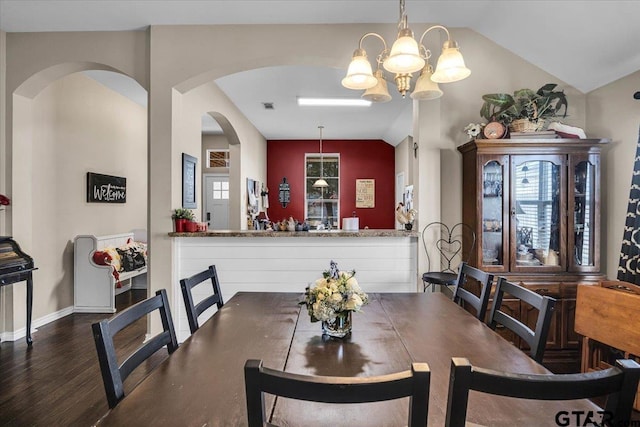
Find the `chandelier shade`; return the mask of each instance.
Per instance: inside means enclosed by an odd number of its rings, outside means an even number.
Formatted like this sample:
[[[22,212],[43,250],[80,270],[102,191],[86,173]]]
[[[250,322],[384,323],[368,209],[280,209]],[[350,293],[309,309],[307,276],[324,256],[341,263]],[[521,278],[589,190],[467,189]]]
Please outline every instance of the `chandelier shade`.
[[[448,29],[440,25],[434,25],[425,30],[418,41],[414,38],[414,34],[408,26],[404,0],[399,0],[400,6],[399,32],[397,38],[390,49],[382,36],[374,32],[365,33],[360,39],[358,48],[354,53],[346,75],[342,80],[342,85],[347,88],[357,90],[366,90],[362,97],[373,102],[387,102],[391,99],[383,75],[380,77],[377,70],[375,76],[365,51],[362,46],[365,39],[372,36],[382,41],[383,49],[376,57],[379,66],[381,63],[384,69],[395,74],[394,81],[403,98],[408,91],[414,100],[425,100],[436,99],[443,95],[437,83],[449,83],[459,81],[471,75],[471,70],[467,68],[457,43],[451,39]],[[444,43],[441,55],[437,60],[435,73],[429,64],[432,52],[424,46],[423,40],[427,33],[437,29],[443,31],[446,35],[447,39]],[[413,93],[411,93],[411,85],[412,74],[421,70],[421,74],[417,80]]]
[[[447,83],[459,81],[469,76],[472,72],[466,66],[463,58],[456,43],[452,41],[447,41],[444,46],[442,53],[438,60],[436,70],[432,77],[432,80],[438,83]]]
[[[384,60],[383,65],[386,70],[390,72],[399,74],[408,73],[412,73],[420,70],[425,66],[425,61],[420,55],[420,50],[418,44],[413,36],[413,32],[409,28],[401,30],[396,41],[394,43],[388,57]]]
[[[414,91],[410,95],[413,100],[431,100],[439,98],[444,94],[440,89],[437,83],[432,80],[433,68],[428,63],[423,69],[416,83]]]
[[[382,70],[378,69],[374,75],[377,80],[377,84],[371,88],[367,89],[362,96],[362,98],[370,101],[375,102],[382,103],[390,101],[392,98],[388,91],[387,84]]]
[[[348,68],[347,75],[342,81],[342,85],[347,88],[356,90],[369,89],[377,84],[377,80],[373,75],[371,65],[367,58],[366,53],[363,49],[357,49],[354,53],[352,60]]]

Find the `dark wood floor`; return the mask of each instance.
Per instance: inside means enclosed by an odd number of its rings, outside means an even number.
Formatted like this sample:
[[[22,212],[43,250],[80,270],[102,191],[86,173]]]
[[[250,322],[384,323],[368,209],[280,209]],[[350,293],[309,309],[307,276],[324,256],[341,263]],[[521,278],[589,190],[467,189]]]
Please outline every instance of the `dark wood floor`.
[[[28,348],[24,340],[0,343],[0,426],[89,426],[95,424],[108,410],[90,324],[110,316],[105,314],[73,314],[39,328],[33,335],[34,342],[32,348]],[[116,336],[115,343],[120,354],[128,354],[143,342],[146,331],[146,320],[142,319]],[[167,352],[163,349],[137,369],[125,382],[125,392],[130,390],[167,356]],[[146,297],[146,291],[135,290],[116,296],[116,308],[120,310]]]

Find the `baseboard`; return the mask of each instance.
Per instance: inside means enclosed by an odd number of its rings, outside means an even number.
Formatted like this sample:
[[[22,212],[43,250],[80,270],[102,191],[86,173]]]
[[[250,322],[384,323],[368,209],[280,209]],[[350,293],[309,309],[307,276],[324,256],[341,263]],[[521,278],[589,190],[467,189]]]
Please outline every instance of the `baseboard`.
[[[73,305],[58,311],[33,320],[32,323],[32,329],[31,331],[32,335],[36,332],[38,327],[43,326],[49,323],[62,318],[73,313]],[[0,341],[16,341],[22,339],[26,337],[26,326],[21,328],[14,331],[8,331],[0,333]]]
[[[112,314],[116,312],[116,310],[108,307],[74,307],[73,310],[74,313],[101,313]]]

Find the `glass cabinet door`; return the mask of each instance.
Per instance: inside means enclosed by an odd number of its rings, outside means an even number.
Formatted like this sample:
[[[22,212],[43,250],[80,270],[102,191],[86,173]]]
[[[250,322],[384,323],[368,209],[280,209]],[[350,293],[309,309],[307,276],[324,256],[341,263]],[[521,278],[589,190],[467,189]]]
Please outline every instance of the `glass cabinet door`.
[[[564,192],[560,189],[566,188],[563,170],[563,156],[512,156],[511,233],[511,241],[512,269],[516,271],[561,270],[565,268],[563,234],[563,214],[566,204],[563,199]]]
[[[481,173],[482,198],[481,219],[481,235],[479,240],[481,252],[480,256],[482,269],[489,271],[503,271],[508,264],[507,238],[508,234],[508,216],[504,214],[506,206],[504,189],[509,187],[505,169],[508,159],[507,155],[498,157],[483,157],[483,165]]]
[[[596,173],[597,167],[595,158],[590,159],[586,155],[581,158],[573,158],[569,165],[570,180],[569,189],[569,227],[568,231],[569,247],[569,266],[571,271],[597,271],[599,262],[595,255],[598,251],[598,237],[596,233],[596,225],[599,220],[599,215],[596,203],[598,199],[596,192]]]

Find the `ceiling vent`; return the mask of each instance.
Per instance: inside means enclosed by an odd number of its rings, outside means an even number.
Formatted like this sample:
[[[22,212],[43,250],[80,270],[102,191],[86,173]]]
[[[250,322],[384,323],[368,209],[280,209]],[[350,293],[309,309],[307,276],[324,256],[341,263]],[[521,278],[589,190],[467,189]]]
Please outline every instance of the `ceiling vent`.
[[[263,102],[264,109],[267,110],[274,110],[274,103],[272,102]]]

